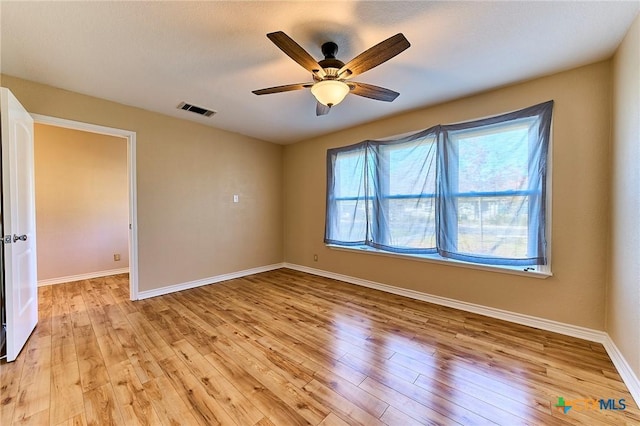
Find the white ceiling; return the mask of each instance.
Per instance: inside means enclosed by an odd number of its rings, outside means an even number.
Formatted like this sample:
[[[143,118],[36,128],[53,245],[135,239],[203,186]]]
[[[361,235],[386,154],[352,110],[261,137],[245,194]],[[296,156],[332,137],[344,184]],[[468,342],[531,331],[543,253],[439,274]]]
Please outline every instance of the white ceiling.
[[[2,73],[150,110],[278,143],[285,144],[504,85],[610,58],[640,10],[640,1],[499,2],[391,1],[331,1],[91,2],[0,2]],[[265,35],[278,29],[284,31],[317,59],[322,59],[320,44],[334,40],[339,46],[338,58],[346,62],[373,45],[401,31],[413,45],[407,51],[358,77],[354,80],[386,87],[402,93],[392,104],[350,95],[327,116],[315,116],[315,101],[309,90],[257,96],[251,90],[312,80],[310,74],[280,51]],[[175,108],[181,100],[218,111],[212,118],[204,118]]]

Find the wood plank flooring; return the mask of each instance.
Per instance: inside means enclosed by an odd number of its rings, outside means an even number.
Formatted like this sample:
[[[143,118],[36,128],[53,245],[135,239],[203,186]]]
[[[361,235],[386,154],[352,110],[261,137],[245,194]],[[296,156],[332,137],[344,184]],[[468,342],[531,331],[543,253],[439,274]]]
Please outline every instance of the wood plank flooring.
[[[136,302],[128,301],[128,277],[123,275],[40,288],[40,322],[21,355],[12,363],[0,362],[0,425],[264,425],[510,425],[640,425],[640,412],[601,345],[285,269],[279,270]],[[592,400],[613,399],[619,409],[624,399],[625,410],[604,410]],[[559,396],[571,407],[566,414],[557,406]]]

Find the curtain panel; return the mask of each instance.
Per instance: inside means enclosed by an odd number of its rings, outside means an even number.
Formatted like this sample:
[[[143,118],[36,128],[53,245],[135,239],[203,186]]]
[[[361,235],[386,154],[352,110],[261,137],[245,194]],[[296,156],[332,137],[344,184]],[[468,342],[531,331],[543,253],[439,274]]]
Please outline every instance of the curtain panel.
[[[327,183],[325,243],[340,246],[367,246],[391,252],[420,255],[435,254],[443,257],[484,264],[505,265],[543,265],[547,263],[546,209],[548,156],[553,100],[521,110],[484,119],[461,123],[435,126],[408,136],[381,141],[368,140],[353,145],[327,150]]]

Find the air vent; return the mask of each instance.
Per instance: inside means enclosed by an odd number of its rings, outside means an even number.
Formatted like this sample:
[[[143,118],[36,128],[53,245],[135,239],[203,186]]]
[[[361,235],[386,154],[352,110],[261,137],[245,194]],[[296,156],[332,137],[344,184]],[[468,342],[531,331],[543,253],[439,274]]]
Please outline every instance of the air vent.
[[[210,110],[190,104],[189,104],[185,102],[181,102],[176,108],[192,112],[206,117],[210,117],[214,115],[217,111]]]

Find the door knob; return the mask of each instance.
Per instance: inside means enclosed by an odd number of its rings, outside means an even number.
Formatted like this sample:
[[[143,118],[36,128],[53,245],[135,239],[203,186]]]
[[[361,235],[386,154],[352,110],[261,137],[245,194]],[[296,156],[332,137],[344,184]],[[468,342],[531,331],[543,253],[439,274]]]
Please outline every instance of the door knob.
[[[14,243],[20,240],[23,241],[27,241],[27,236],[28,235],[24,234],[20,236],[19,236],[15,234],[14,233],[13,240]]]

